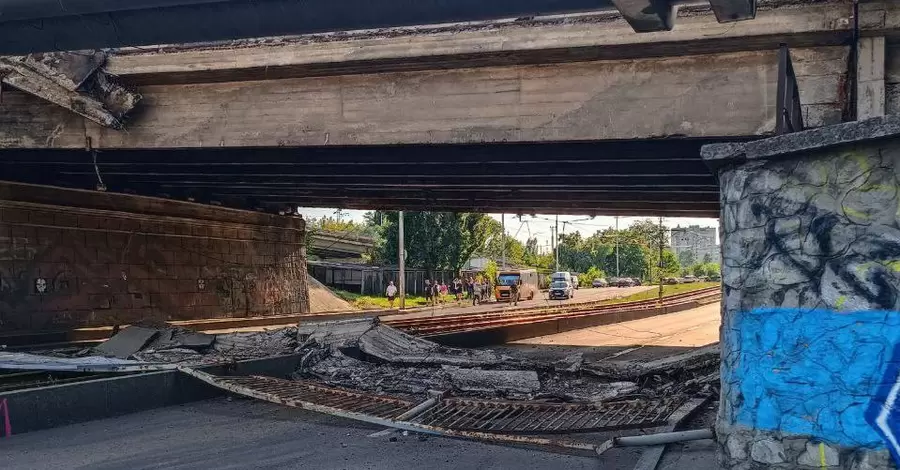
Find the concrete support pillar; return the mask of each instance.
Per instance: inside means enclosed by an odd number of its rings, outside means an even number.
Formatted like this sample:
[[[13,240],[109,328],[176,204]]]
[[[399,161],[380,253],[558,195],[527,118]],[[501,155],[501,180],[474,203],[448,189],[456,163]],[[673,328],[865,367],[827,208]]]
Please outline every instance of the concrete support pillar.
[[[857,116],[859,120],[882,116],[885,114],[886,105],[885,80],[885,62],[886,46],[884,37],[867,37],[859,39],[858,54],[857,81]]]
[[[0,334],[136,323],[143,320],[161,321],[303,313],[309,311],[304,219],[298,217],[282,216],[156,198],[0,182]]]
[[[900,428],[900,380],[900,166],[900,115],[832,126],[744,144],[720,144],[703,147],[703,158],[717,172],[721,188],[721,231],[723,258],[722,391],[717,435],[720,445],[720,469],[774,469],[819,468],[860,470],[894,468],[890,452],[900,455],[895,434]]]

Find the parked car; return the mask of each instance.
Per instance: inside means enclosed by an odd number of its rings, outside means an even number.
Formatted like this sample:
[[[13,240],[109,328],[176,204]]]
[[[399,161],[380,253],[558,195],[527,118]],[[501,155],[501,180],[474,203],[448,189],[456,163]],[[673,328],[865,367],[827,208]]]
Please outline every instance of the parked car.
[[[638,278],[632,278],[633,283],[634,281],[634,286],[642,286],[642,280]]]
[[[606,279],[601,278],[597,278],[592,280],[592,287],[597,288],[604,288],[609,286],[609,284]]]
[[[687,275],[682,278],[682,282],[685,283],[693,283],[698,282],[698,278],[692,275]]]
[[[680,279],[673,277],[667,277],[662,280],[664,284],[669,285],[676,285],[680,283]]]
[[[574,290],[573,286],[570,282],[562,281],[554,281],[551,285],[549,291],[549,297],[551,300],[556,299],[570,299],[574,297]]]
[[[574,289],[576,289],[576,290],[580,288],[580,281],[578,277],[573,275],[571,279],[572,284]]]
[[[624,287],[632,287],[636,285],[637,285],[635,279],[624,277],[625,278],[620,278],[616,284],[616,286],[621,288]]]

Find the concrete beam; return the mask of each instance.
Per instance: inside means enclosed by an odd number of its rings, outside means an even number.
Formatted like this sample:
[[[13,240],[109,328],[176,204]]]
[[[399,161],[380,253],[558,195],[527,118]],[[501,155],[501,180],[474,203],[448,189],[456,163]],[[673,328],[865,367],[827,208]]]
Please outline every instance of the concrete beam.
[[[692,11],[679,19],[677,28],[671,31],[637,34],[619,15],[605,15],[525,22],[500,22],[467,26],[437,27],[351,33],[340,36],[313,36],[254,40],[215,44],[116,50],[108,59],[106,70],[131,85],[166,84],[294,78],[313,76],[547,63],[598,60],[613,60],[777,49],[782,42],[795,48],[845,44],[851,35],[853,8],[844,2],[798,6],[761,7],[755,21],[722,24],[708,11]]]
[[[671,136],[712,137],[760,135],[773,131],[776,58],[774,50],[741,53],[632,60],[570,63],[551,66],[520,66],[221,83],[140,87],[146,107],[124,134],[71,120],[57,110],[25,96],[8,93],[0,110],[0,148],[83,148],[86,134],[97,148],[142,148],[430,144],[478,142],[526,142],[631,139]],[[844,48],[811,49],[795,62],[804,104],[827,107],[841,103]],[[803,79],[819,85],[811,88],[803,85]]]
[[[752,19],[756,17],[757,4],[756,0],[709,0],[711,6],[719,23],[724,23]]]
[[[641,33],[661,31],[670,31],[673,27],[673,21],[675,14],[675,10],[674,6],[670,0],[611,0],[625,19],[632,27],[636,32]]]

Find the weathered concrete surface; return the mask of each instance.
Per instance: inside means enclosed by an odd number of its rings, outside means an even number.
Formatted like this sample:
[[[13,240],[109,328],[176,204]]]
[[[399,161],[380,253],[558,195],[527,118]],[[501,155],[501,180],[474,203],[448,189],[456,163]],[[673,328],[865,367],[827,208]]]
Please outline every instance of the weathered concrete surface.
[[[443,143],[628,139],[667,136],[737,136],[762,134],[773,131],[776,79],[776,52],[762,51],[724,54],[558,64],[550,66],[532,65],[441,70],[184,85],[150,85],[138,88],[144,97],[141,111],[125,133],[102,128],[24,94],[6,93],[0,115],[0,148],[82,148],[88,135],[94,148],[129,148],[282,146]],[[795,50],[794,65],[800,80],[801,99],[810,126],[839,122],[845,93],[846,46]]]
[[[0,182],[0,321],[3,333],[128,324],[143,320],[171,320],[304,313],[309,311],[304,244],[304,223],[302,219],[161,199]]]
[[[896,404],[889,398],[899,383],[896,364],[900,343],[900,270],[900,234],[897,172],[900,168],[900,117],[895,116],[819,129],[748,144],[744,149],[710,148],[703,152],[718,169],[721,186],[723,271],[722,398],[718,435],[721,445],[721,465],[725,468],[795,468],[810,460],[808,445],[813,445],[830,468],[894,468],[884,457],[889,449],[898,455],[892,435],[898,423]]]
[[[708,8],[681,7],[677,29],[653,33],[636,33],[620,15],[613,13],[413,27],[350,32],[345,33],[257,39],[206,44],[160,46],[155,48],[115,49],[105,69],[133,85],[284,79],[308,76],[424,70],[435,68],[455,68],[596,60],[611,60],[774,49],[787,42],[792,48],[841,45],[849,38],[852,26],[852,6],[842,1],[808,2],[774,2],[762,1],[754,21],[722,24]]]

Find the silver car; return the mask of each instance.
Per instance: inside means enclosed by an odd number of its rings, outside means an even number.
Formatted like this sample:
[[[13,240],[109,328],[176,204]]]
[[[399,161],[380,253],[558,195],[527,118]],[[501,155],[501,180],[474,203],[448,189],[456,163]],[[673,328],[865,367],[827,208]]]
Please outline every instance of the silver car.
[[[574,290],[572,284],[568,282],[564,281],[554,281],[551,285],[549,291],[549,297],[551,300],[556,299],[570,299],[574,297]]]

